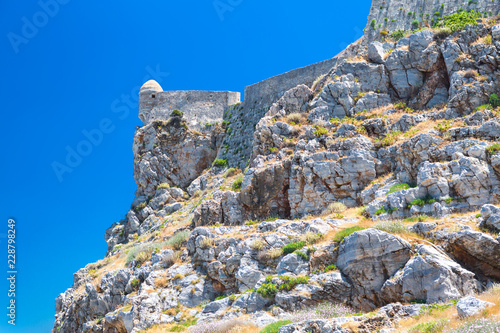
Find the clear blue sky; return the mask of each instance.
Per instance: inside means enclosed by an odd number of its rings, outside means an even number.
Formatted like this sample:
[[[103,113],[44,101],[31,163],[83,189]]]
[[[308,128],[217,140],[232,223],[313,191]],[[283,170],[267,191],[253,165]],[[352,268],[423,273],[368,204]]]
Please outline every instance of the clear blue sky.
[[[55,297],[72,285],[74,271],[105,256],[104,230],[124,217],[133,199],[134,194],[132,141],[135,128],[140,124],[135,103],[127,106],[126,97],[137,92],[150,70],[159,67],[162,87],[166,90],[229,90],[242,92],[245,86],[286,71],[332,57],[361,35],[371,4],[369,0],[353,1],[313,0],[308,2],[275,0],[131,1],[59,0],[59,8],[45,6],[50,15],[43,12],[39,2],[32,0],[0,0],[0,96],[2,101],[0,184],[2,194],[0,208],[0,258],[3,277],[0,284],[0,320],[0,332],[49,332],[53,324]],[[15,217],[17,224],[17,326],[7,326],[6,239],[8,217]],[[77,149],[79,145],[89,153],[79,161],[73,161],[73,167],[58,178],[53,169],[54,162],[66,164],[67,149]],[[83,146],[84,131],[96,130],[104,119],[113,130],[91,147]],[[53,4],[55,0],[41,0]]]

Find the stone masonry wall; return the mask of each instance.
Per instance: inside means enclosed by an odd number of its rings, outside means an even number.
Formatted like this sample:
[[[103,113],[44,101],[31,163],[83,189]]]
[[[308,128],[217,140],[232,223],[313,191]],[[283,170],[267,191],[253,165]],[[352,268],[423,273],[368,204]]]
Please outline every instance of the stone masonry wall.
[[[228,109],[224,116],[224,120],[230,122],[229,127],[228,134],[219,153],[219,158],[228,160],[229,165],[244,169],[248,162],[252,152],[253,133],[258,122],[266,113],[269,109],[285,92],[294,87],[301,84],[312,86],[313,82],[320,76],[327,73],[336,65],[338,56],[333,58],[304,67],[293,70],[246,87],[244,97],[244,102],[236,105]]]
[[[224,113],[228,107],[240,102],[240,92],[214,91],[163,91],[155,94],[153,106],[149,115],[149,119],[167,119],[173,110],[178,109],[184,113],[186,121],[190,127],[197,129],[204,127],[208,123],[221,122]]]
[[[474,10],[486,14],[487,17],[498,14],[498,0],[476,0],[472,1],[466,0],[414,0],[410,1],[406,0],[373,0],[365,31],[365,35],[371,40],[375,38],[379,33],[379,31],[383,30],[391,32],[399,29],[408,30],[412,28],[412,22],[417,20],[420,25],[431,24],[432,19],[437,17],[438,12],[443,17],[457,12],[460,8],[466,10]],[[375,20],[375,30],[371,26],[372,20]]]

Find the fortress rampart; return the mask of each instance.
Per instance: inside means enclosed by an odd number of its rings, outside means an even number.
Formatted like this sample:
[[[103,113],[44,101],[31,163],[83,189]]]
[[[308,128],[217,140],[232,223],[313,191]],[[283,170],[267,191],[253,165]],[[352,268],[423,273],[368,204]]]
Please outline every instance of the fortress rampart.
[[[180,110],[185,114],[185,118],[189,126],[193,128],[199,129],[209,123],[218,122],[222,121],[224,113],[230,106],[240,102],[240,92],[218,91],[163,91],[157,83],[149,81],[141,89],[139,101],[139,116],[145,125],[152,119],[167,119],[173,110]]]

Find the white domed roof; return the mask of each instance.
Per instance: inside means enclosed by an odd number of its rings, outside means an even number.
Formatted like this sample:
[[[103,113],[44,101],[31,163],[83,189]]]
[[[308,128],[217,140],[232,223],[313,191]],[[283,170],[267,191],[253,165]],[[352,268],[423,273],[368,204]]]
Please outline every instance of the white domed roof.
[[[154,80],[149,80],[141,87],[140,91],[141,93],[144,92],[148,91],[155,92],[162,92],[163,90],[159,83]]]

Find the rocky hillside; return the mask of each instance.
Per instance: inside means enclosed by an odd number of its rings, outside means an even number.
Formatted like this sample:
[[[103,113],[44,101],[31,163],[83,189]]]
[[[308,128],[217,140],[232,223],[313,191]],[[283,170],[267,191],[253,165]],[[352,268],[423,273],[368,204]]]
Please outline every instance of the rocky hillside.
[[[277,332],[281,333],[416,332],[498,332],[500,328],[500,164],[500,22],[497,2],[488,3],[486,13],[447,8],[432,23],[381,29],[369,22],[365,37],[348,47],[327,75],[320,76],[312,85],[299,84],[280,97],[254,127],[251,157],[244,171],[219,156],[239,130],[229,116],[239,105],[230,106],[222,123],[209,124],[200,130],[191,129],[181,109],[137,129],[133,142],[136,197],[124,219],[112,225],[104,235],[109,248],[105,259],[88,265],[74,274],[74,285],[56,299],[54,333],[93,332]]]

